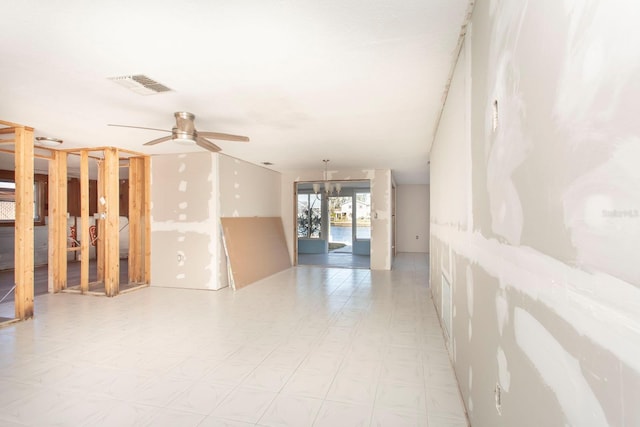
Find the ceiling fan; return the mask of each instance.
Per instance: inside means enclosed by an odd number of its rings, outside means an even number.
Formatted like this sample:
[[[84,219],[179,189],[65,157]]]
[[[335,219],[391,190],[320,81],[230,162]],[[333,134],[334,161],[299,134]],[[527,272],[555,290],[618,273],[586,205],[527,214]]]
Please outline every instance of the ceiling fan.
[[[146,146],[154,145],[171,140],[181,144],[190,145],[194,144],[212,152],[217,152],[221,151],[220,147],[211,142],[207,138],[222,140],[248,142],[249,138],[245,136],[234,135],[230,134],[206,131],[200,132],[196,130],[194,125],[195,115],[188,112],[175,112],[176,125],[170,130],[144,127],[112,124],[108,124],[108,126],[124,127],[151,130],[166,132],[171,132],[171,135],[152,140],[144,144]]]

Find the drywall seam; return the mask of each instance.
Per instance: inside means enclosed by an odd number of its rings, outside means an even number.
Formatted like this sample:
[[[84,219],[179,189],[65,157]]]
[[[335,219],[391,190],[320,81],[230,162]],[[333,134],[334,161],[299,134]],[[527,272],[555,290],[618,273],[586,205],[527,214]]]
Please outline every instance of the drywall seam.
[[[640,316],[640,290],[631,284],[606,274],[597,272],[591,273],[571,267],[553,258],[527,247],[516,247],[501,243],[494,239],[488,239],[478,232],[470,233],[462,232],[451,226],[432,224],[431,230],[434,237],[450,245],[456,253],[467,258],[473,263],[477,263],[492,276],[500,278],[501,283],[514,289],[541,303],[574,327],[576,331],[613,353],[634,370],[640,373]]]
[[[187,223],[181,222],[175,222],[169,221],[167,222],[154,222],[152,226],[152,232],[159,231],[175,231],[181,233],[192,233],[205,235],[209,235],[211,234],[208,230],[210,227],[215,225],[215,222],[208,221]]]
[[[516,308],[514,314],[514,326],[516,342],[540,374],[545,383],[549,386],[556,396],[567,418],[568,425],[577,426],[604,426],[609,425],[601,405],[584,377],[579,361],[570,355],[545,327],[526,311],[520,308]]]

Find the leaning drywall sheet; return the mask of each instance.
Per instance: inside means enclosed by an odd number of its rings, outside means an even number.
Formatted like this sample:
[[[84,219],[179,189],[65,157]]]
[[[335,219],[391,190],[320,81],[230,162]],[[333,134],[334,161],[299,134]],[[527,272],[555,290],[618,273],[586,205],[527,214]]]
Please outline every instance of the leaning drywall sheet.
[[[230,267],[230,282],[236,290],[271,275],[291,267],[281,217],[235,217],[233,218],[221,218],[225,245]]]

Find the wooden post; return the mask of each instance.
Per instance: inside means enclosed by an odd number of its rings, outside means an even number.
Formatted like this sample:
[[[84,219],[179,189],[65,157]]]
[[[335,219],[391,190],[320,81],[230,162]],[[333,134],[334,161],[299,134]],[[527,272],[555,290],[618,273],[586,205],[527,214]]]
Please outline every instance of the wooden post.
[[[151,158],[145,155],[144,160],[144,171],[143,169],[144,179],[143,189],[144,199],[143,209],[144,215],[144,235],[143,239],[144,243],[144,283],[150,284],[151,280]]]
[[[105,294],[110,297],[117,295],[119,292],[119,168],[118,149],[109,147],[104,150],[104,180],[103,184],[105,204],[102,207],[106,217],[104,221],[104,250],[103,254],[104,258],[104,276]]]
[[[58,224],[55,219],[59,215],[58,190],[58,152],[52,152],[52,158],[48,164],[49,169],[48,178],[48,293],[54,293],[58,281],[57,274],[57,260],[58,252],[57,248],[58,236]]]
[[[89,230],[90,225],[89,208],[89,159],[87,150],[82,150],[80,156],[81,156],[80,173],[80,191],[81,213],[81,229],[79,234],[81,243],[80,251],[81,261],[80,287],[82,293],[86,293],[89,289],[90,244],[91,237]]]
[[[96,221],[97,239],[95,247],[96,251],[97,281],[100,282],[104,282],[104,271],[105,267],[104,262],[105,261],[104,254],[105,250],[104,246],[105,238],[104,240],[105,232],[105,219],[102,217],[105,211],[101,201],[104,197],[105,175],[105,163],[103,159],[98,162],[97,198],[97,208],[98,218]]]
[[[65,151],[58,154],[59,158],[58,165],[58,173],[59,177],[58,186],[59,215],[55,219],[60,222],[58,226],[60,231],[58,244],[59,252],[58,263],[57,265],[59,282],[56,291],[57,292],[67,288],[67,261],[68,257],[67,248],[69,246],[68,213],[68,199],[67,201],[68,191],[67,164],[68,155]]]
[[[49,265],[48,274],[48,286],[49,292],[57,293],[66,288],[67,274],[67,153],[56,150],[53,154],[53,158],[49,163],[49,206],[48,219],[49,231],[48,240],[49,244],[48,251],[48,261]]]
[[[132,283],[140,283],[143,279],[143,257],[142,248],[143,246],[141,228],[142,210],[144,198],[143,189],[143,170],[144,162],[142,158],[133,158],[129,158],[129,256],[128,260],[129,264],[129,281]]]
[[[33,128],[15,127],[15,213],[15,265],[14,276],[16,288],[15,293],[15,314],[16,318],[23,320],[33,317],[34,313],[34,275],[33,271],[34,263],[34,187],[33,176],[34,172],[33,155]]]

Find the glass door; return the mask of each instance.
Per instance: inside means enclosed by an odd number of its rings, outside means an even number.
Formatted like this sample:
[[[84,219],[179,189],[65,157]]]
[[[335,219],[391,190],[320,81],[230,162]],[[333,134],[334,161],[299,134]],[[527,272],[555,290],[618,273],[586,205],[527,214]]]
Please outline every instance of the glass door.
[[[338,196],[332,196],[328,198],[329,210],[329,251],[338,253],[352,253],[353,243],[352,209],[353,203],[352,197]]]
[[[371,224],[371,195],[369,191],[365,192],[355,192],[353,197],[354,213],[352,224],[355,236],[354,243],[354,254],[363,255],[370,255]]]

